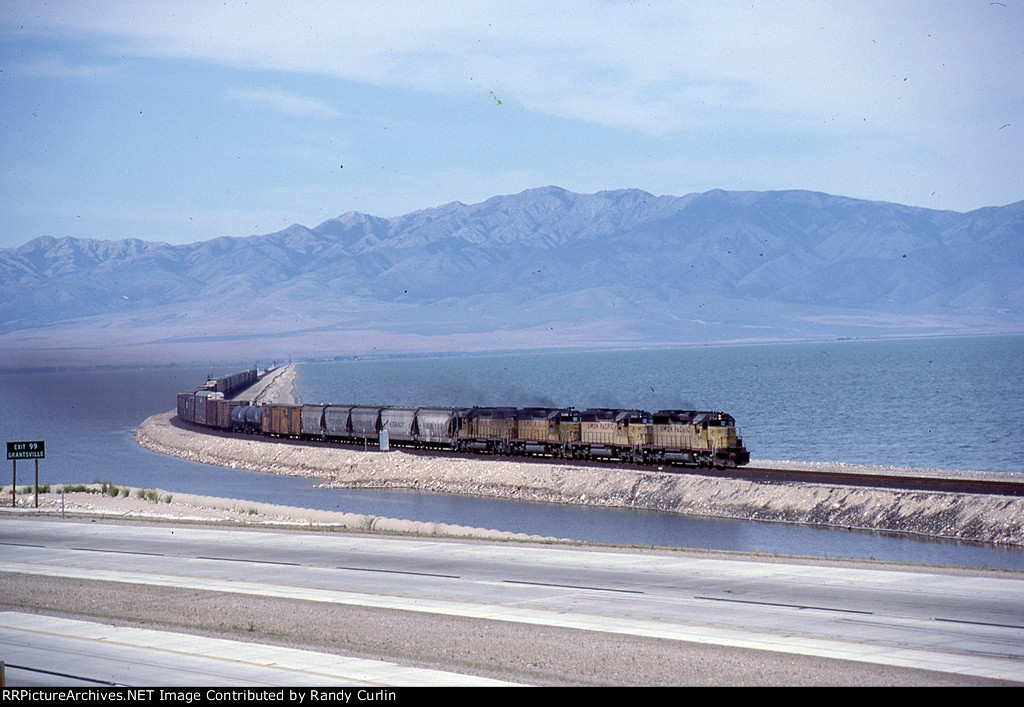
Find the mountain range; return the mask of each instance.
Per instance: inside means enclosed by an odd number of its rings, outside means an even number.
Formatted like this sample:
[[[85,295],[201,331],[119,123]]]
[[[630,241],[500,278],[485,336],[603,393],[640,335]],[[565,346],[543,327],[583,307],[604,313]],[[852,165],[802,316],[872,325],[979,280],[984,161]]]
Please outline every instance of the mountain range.
[[[457,202],[392,218],[350,212],[311,228],[295,225],[273,234],[221,238],[184,245],[140,241],[39,237],[17,248],[0,250],[0,343],[6,359],[0,367],[111,363],[238,361],[378,354],[649,346],[901,336],[1024,332],[1024,202],[958,213],[802,191],[746,192],[713,191],[676,197],[623,189],[584,195],[546,186],[469,205]]]

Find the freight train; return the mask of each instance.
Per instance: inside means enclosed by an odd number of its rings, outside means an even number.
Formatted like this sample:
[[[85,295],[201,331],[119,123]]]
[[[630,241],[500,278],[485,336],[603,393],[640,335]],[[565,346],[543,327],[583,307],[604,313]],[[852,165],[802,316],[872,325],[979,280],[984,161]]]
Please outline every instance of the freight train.
[[[458,452],[521,456],[545,456],[570,459],[598,459],[645,464],[732,467],[748,464],[749,458],[731,415],[721,412],[682,410],[662,410],[652,413],[641,410],[602,408],[587,409],[536,407],[411,407],[319,404],[313,405],[261,404],[229,399],[222,379],[211,379],[206,385],[177,395],[177,416],[186,422],[221,430],[304,440],[365,445],[387,439],[389,445],[449,450]],[[255,369],[228,377],[239,390],[256,381]]]

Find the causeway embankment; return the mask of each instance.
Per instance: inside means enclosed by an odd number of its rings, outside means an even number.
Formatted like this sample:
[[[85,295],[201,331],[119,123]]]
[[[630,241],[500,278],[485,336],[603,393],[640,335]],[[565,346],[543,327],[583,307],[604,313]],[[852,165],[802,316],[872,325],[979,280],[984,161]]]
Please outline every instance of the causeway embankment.
[[[814,483],[764,483],[690,473],[623,469],[608,465],[566,465],[553,462],[450,455],[431,455],[395,450],[385,453],[359,447],[309,444],[224,434],[211,434],[179,424],[172,411],[147,418],[134,433],[139,444],[154,451],[213,465],[313,478],[323,487],[346,488],[404,489],[500,498],[519,501],[644,509],[695,516],[804,524],[841,528],[874,530],[1024,547],[1024,499],[996,495],[911,491]],[[294,372],[289,366],[264,383],[264,400],[294,398]],[[786,463],[754,461],[753,465],[786,467]],[[850,465],[836,465],[849,472]]]

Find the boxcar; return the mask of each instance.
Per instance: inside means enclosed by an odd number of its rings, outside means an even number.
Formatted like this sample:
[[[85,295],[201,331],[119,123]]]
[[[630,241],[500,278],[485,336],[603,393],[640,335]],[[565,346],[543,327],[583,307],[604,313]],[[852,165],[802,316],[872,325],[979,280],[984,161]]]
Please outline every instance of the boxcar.
[[[301,405],[270,404],[264,406],[264,412],[262,417],[263,433],[276,436],[297,437],[301,435]]]

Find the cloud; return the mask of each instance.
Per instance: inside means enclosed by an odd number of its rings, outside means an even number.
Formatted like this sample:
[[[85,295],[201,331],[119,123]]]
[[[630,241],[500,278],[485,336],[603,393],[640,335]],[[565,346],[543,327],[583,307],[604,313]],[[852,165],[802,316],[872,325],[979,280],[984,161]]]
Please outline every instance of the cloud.
[[[964,208],[1019,199],[1021,97],[1024,93],[1024,7],[957,0],[831,0],[553,3],[548,0],[356,0],[283,4],[276,0],[177,0],[171,3],[94,0],[44,4],[34,0],[0,1],[0,68],[81,78],[117,70],[132,89],[118,93],[113,80],[101,91],[59,90],[48,93],[89,117],[120,108],[119,97],[153,106],[144,116],[175,115],[164,130],[135,136],[144,149],[157,145],[199,162],[208,158],[196,145],[218,153],[210,163],[230,176],[231,199],[263,182],[326,185],[313,201],[388,213],[456,199],[469,200],[552,182],[579,191],[630,186],[666,193],[712,188],[807,188],[941,207]],[[275,170],[229,170],[233,154],[275,163]],[[78,123],[59,135],[85,155],[90,147]],[[321,213],[292,199],[297,219]],[[27,81],[9,84],[26,97],[37,87]],[[323,121],[316,128],[281,115]],[[157,109],[181,94],[194,99]],[[37,122],[24,119],[29,138]]]
[[[284,114],[327,119],[338,117],[342,114],[327,103],[318,100],[300,96],[281,90],[255,89],[238,89],[230,92],[230,96],[234,99],[258,104]]]
[[[1018,41],[1022,13],[1011,7],[991,7],[959,2],[889,2],[683,3],[560,3],[491,1],[305,2],[292,5],[256,0],[245,3],[192,1],[148,4],[85,0],[56,8],[10,0],[3,25],[18,22],[30,30],[103,36],[111,51],[153,56],[199,59],[232,65],[334,76],[367,83],[443,92],[461,91],[474,84],[490,89],[499,81],[503,96],[535,111],[596,123],[643,130],[688,129],[738,111],[747,114],[779,113],[811,121],[825,114],[853,123],[864,118],[890,125],[909,116],[920,118],[997,88],[1021,90],[1023,70]]]
[[[46,54],[24,62],[14,64],[10,69],[15,73],[21,76],[39,78],[49,78],[79,80],[89,80],[115,74],[118,70],[118,66],[111,64],[89,63],[71,63],[59,55],[53,54]]]

